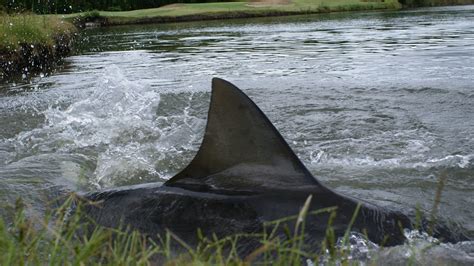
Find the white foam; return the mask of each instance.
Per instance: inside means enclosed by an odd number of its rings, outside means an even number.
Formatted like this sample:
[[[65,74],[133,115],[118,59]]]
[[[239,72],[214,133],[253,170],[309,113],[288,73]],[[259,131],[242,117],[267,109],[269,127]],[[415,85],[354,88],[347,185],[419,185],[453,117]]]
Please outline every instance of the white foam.
[[[190,144],[195,142],[195,132],[203,128],[203,121],[189,114],[189,106],[180,114],[167,117],[160,117],[156,114],[160,104],[160,92],[145,83],[128,80],[126,71],[115,65],[103,69],[102,75],[97,79],[95,84],[82,92],[82,97],[65,108],[51,106],[44,112],[45,122],[41,127],[20,133],[14,141],[18,154],[33,154],[55,152],[69,153],[80,152],[85,152],[95,160],[94,178],[89,182],[99,188],[114,186],[118,182],[127,182],[132,179],[153,178],[157,181],[168,176],[170,169],[160,172],[155,169],[160,160],[170,160],[178,150],[191,150],[195,148]],[[164,126],[159,122],[164,119],[173,120],[173,123]],[[189,101],[193,98],[191,93]]]
[[[351,168],[385,168],[389,169],[400,168],[408,169],[412,168],[423,169],[434,167],[451,167],[468,168],[473,165],[474,154],[462,155],[448,155],[441,157],[427,158],[423,156],[401,154],[394,158],[376,159],[372,156],[368,155],[362,156],[358,156],[353,154],[349,154],[346,156],[342,156],[339,154],[333,156],[326,151],[320,150],[317,150],[310,152],[310,160],[311,164],[317,164],[321,166],[333,166]]]

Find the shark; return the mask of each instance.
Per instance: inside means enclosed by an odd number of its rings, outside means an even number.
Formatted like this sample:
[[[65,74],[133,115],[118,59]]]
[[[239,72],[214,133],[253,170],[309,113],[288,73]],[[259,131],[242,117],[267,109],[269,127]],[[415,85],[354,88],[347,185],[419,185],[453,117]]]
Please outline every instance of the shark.
[[[334,215],[328,212],[307,216],[305,234],[311,247],[320,248],[328,228],[328,221],[331,220],[331,228],[336,236],[344,236],[349,225],[351,231],[363,233],[370,241],[382,245],[390,246],[402,244],[405,240],[404,229],[413,229],[415,225],[413,217],[401,211],[375,205],[367,201],[340,194],[326,186],[310,173],[268,118],[248,96],[232,83],[215,77],[212,81],[212,91],[207,123],[204,136],[198,152],[187,167],[164,183],[152,183],[111,189],[87,194],[86,199],[96,202],[86,206],[85,210],[88,216],[102,226],[117,228],[124,225],[152,237],[169,231],[190,245],[198,243],[198,229],[201,235],[223,237],[244,233],[250,234],[260,232],[268,222],[300,214],[302,206],[306,206],[309,212],[326,208],[335,208]],[[456,242],[465,238],[462,233],[453,233],[446,225],[437,225],[433,232],[447,241]],[[243,250],[250,250],[258,246],[258,241],[245,241]],[[284,230],[279,230],[281,236]]]

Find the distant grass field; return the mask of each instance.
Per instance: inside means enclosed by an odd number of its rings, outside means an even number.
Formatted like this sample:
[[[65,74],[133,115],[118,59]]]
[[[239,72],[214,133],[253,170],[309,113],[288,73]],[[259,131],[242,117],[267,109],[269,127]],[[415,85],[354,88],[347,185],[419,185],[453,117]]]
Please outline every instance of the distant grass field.
[[[40,16],[32,14],[18,14],[16,15],[0,14],[0,51],[5,50],[10,51],[19,48],[21,44],[33,45],[38,44],[46,46],[51,46],[55,44],[55,38],[64,34],[71,34],[76,28],[70,23],[63,20],[56,16]]]
[[[107,18],[109,24],[122,24],[166,21],[174,19],[178,21],[183,19],[196,20],[210,18],[233,18],[255,16],[265,16],[291,14],[316,13],[321,12],[344,11],[369,10],[376,9],[392,9],[399,8],[401,4],[396,0],[295,0],[291,0],[286,4],[276,4],[246,1],[236,2],[203,3],[195,4],[180,4],[170,5],[158,8],[128,11],[115,12],[107,11],[99,11],[97,15]],[[73,19],[87,14],[85,13],[77,13],[63,16],[67,19]]]

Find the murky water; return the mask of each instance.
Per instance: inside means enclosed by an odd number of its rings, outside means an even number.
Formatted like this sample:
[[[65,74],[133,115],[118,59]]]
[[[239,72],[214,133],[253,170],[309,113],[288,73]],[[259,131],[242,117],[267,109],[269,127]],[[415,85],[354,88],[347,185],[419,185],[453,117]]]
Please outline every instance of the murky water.
[[[243,89],[269,117],[309,169],[319,180],[338,191],[382,205],[407,210],[418,206],[425,210],[431,209],[440,174],[447,174],[440,210],[441,217],[462,224],[467,230],[474,231],[474,5],[377,13],[332,14],[297,17],[120,27],[87,30],[78,55],[67,58],[63,67],[55,73],[26,82],[0,84],[0,199],[10,201],[21,195],[40,213],[45,203],[64,191],[87,191],[123,185],[165,180],[185,166],[195,154],[202,138],[210,94],[210,81],[213,76],[227,79]],[[463,263],[474,262],[474,244],[468,241],[463,247],[449,246],[435,254],[452,254],[456,250]],[[399,247],[383,254],[387,258],[403,259],[413,248]]]

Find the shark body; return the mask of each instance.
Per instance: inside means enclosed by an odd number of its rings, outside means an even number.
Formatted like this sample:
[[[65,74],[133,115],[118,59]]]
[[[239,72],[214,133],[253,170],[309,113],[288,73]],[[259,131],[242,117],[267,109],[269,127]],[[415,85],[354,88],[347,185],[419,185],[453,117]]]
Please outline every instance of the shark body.
[[[86,208],[87,213],[99,224],[110,227],[129,226],[151,236],[155,236],[169,230],[190,245],[198,242],[196,233],[199,228],[204,236],[216,235],[222,237],[240,233],[259,233],[266,222],[298,214],[308,197],[312,197],[309,211],[330,207],[337,208],[332,224],[336,236],[343,236],[356,209],[360,210],[350,230],[364,233],[372,242],[385,245],[393,245],[402,244],[405,240],[403,228],[413,229],[413,224],[409,217],[401,212],[379,207],[364,201],[339,194],[320,183],[305,167],[262,111],[239,89],[225,80],[214,78],[212,82],[212,94],[205,134],[201,146],[192,162],[182,171],[163,184],[147,184],[92,193],[86,197],[99,203]],[[308,216],[306,223],[306,232],[310,246],[318,247],[324,238],[330,213],[323,213],[318,215]],[[450,241],[462,240],[462,236],[446,233],[444,226],[435,231]],[[244,249],[255,248],[256,244],[249,241]]]

